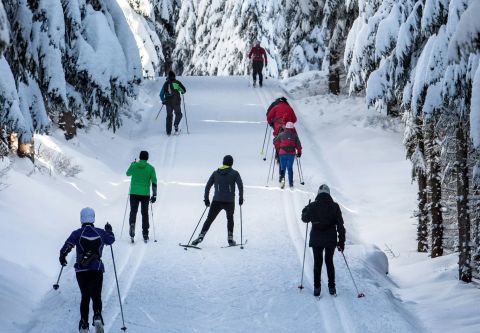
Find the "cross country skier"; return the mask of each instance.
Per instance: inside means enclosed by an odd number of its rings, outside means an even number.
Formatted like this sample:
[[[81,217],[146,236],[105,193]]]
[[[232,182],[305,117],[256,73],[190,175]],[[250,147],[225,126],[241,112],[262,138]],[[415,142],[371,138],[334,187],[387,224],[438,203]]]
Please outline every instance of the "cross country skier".
[[[286,97],[280,97],[275,100],[269,107],[266,115],[268,124],[273,128],[273,136],[277,136],[279,132],[280,128],[284,127],[287,122],[291,122],[295,124],[297,122],[297,118],[295,113],[293,109],[287,101]]]
[[[284,188],[285,182],[285,174],[288,170],[289,185],[291,189],[294,183],[293,180],[293,166],[295,159],[295,157],[300,158],[302,154],[302,148],[301,143],[297,134],[293,122],[287,122],[284,129],[273,141],[274,145],[277,150],[279,156],[280,168],[280,175],[279,180],[282,184],[282,188]]]
[[[89,325],[88,321],[90,302],[92,299],[93,313],[93,326],[95,326],[97,333],[103,332],[102,303],[101,296],[103,281],[104,266],[101,258],[104,245],[110,245],[114,243],[115,239],[111,226],[108,222],[103,229],[94,227],[95,217],[95,213],[92,208],[86,207],[81,210],[80,214],[81,228],[72,232],[61,249],[59,259],[61,266],[66,266],[67,262],[66,257],[73,248],[76,247],[76,259],[75,268],[77,280],[81,293],[79,332],[84,333],[89,332]]]
[[[140,160],[139,162],[132,162],[126,173],[127,176],[131,176],[130,195],[130,213],[129,220],[130,228],[129,232],[132,242],[133,242],[135,234],[136,214],[137,215],[139,204],[141,207],[143,236],[145,242],[148,241],[149,223],[148,208],[149,202],[154,203],[156,202],[157,190],[157,181],[155,169],[152,165],[147,162],[149,155],[147,151],[141,151],[139,156]],[[150,198],[150,185],[152,189],[152,195]]]
[[[220,212],[222,210],[226,210],[228,237],[228,243],[230,246],[237,245],[233,238],[235,201],[235,183],[238,187],[239,193],[239,205],[243,205],[243,183],[239,172],[232,168],[233,162],[233,157],[227,154],[223,159],[223,166],[214,171],[210,177],[205,187],[204,200],[206,206],[210,208],[207,218],[197,239],[192,242],[192,245],[196,245],[203,241],[204,238],[212,223]],[[215,191],[211,205],[210,206],[209,194],[212,186],[215,186]]]
[[[329,294],[336,295],[335,278],[335,270],[333,261],[333,257],[336,246],[340,252],[344,252],[345,240],[345,229],[341,211],[339,205],[334,201],[330,195],[330,189],[325,183],[319,187],[317,196],[314,202],[309,203],[302,211],[302,221],[306,223],[312,222],[309,245],[312,249],[314,258],[314,296],[320,296],[321,288],[321,273],[323,261],[323,253],[325,249],[325,262],[327,269]]]
[[[267,55],[265,49],[260,46],[260,41],[256,41],[254,46],[251,50],[248,56],[252,60],[253,74],[253,85],[255,88],[256,84],[256,78],[258,73],[259,79],[259,84],[261,88],[263,84],[263,76],[262,72],[264,65],[267,66]]]
[[[163,105],[166,105],[166,110],[167,114],[166,121],[166,131],[167,135],[171,135],[172,127],[173,113],[175,113],[175,120],[173,124],[175,130],[175,134],[178,134],[179,129],[178,127],[183,115],[181,111],[181,103],[182,95],[186,93],[186,89],[182,83],[176,79],[175,73],[173,71],[169,71],[168,76],[160,92],[160,97]]]

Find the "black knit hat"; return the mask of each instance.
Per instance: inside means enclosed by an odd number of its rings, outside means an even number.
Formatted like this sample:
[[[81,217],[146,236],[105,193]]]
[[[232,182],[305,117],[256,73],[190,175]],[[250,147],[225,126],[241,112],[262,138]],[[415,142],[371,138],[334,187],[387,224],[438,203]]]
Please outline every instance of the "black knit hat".
[[[223,159],[223,165],[230,166],[230,168],[233,164],[233,157],[230,155],[226,155]]]
[[[175,74],[171,69],[168,74],[168,78],[174,79],[176,76]]]
[[[141,151],[139,157],[140,160],[144,160],[147,161],[149,157],[149,153],[146,151]]]

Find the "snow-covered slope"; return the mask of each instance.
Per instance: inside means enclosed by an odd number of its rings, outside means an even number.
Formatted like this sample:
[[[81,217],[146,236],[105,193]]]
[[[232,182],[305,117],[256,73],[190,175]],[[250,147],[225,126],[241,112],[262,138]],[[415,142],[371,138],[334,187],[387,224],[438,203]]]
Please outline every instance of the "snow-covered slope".
[[[416,194],[409,184],[409,165],[404,161],[398,124],[365,110],[361,99],[312,96],[309,88],[300,89],[303,80],[282,83],[292,95],[301,90],[301,96],[293,102],[300,119],[298,128],[304,148],[302,162],[306,185],[296,184],[295,190],[280,190],[272,180],[266,188],[268,162],[261,159],[260,152],[265,126],[265,109],[282,91],[276,81],[268,79],[263,90],[253,90],[244,77],[206,78],[181,78],[188,90],[185,100],[191,135],[187,135],[184,122],[181,136],[166,137],[164,133],[164,113],[154,120],[160,106],[158,92],[161,82],[146,82],[142,88],[131,119],[115,135],[96,125],[79,133],[78,138],[65,144],[59,131],[49,137],[37,136],[36,140],[46,151],[35,172],[27,161],[17,160],[7,179],[10,187],[0,192],[0,234],[7,235],[0,244],[0,259],[4,268],[0,277],[0,323],[6,332],[74,332],[77,326],[79,296],[70,258],[57,292],[50,289],[58,273],[58,250],[71,230],[79,225],[79,210],[88,204],[96,209],[98,226],[110,221],[118,238],[114,246],[128,331],[147,332],[319,332],[436,332],[435,318],[422,316],[425,326],[412,313],[422,308],[404,303],[395,295],[413,299],[407,287],[404,294],[385,274],[388,270],[402,285],[411,272],[401,272],[401,268],[416,259],[412,238],[415,228],[408,213]],[[367,297],[358,299],[341,255],[335,255],[338,298],[324,293],[318,302],[312,295],[312,256],[307,252],[305,291],[298,292],[306,224],[300,222],[300,212],[322,182],[328,182],[343,211],[347,230],[346,256],[358,285]],[[188,241],[203,210],[203,187],[211,172],[218,167],[224,154],[232,154],[246,186],[243,213],[243,237],[249,241],[244,249],[220,247],[226,244],[226,222],[222,214],[217,218],[199,250],[184,251],[177,243]],[[157,243],[131,245],[121,233],[129,182],[123,173],[141,149],[148,149],[159,179],[158,201],[152,206]],[[117,331],[121,324],[110,253],[107,248],[104,255],[107,270],[104,283],[104,315],[107,333]],[[83,170],[74,177],[65,177],[52,156],[54,151],[73,158],[67,171],[78,165]],[[467,321],[460,321],[466,331],[480,327],[478,320]],[[240,236],[239,209],[237,205],[235,235],[238,242]],[[443,329],[450,331],[458,327],[456,323],[443,323]],[[390,266],[383,251],[391,248]],[[19,193],[24,205],[18,205],[18,196],[9,193]],[[455,278],[442,277],[443,285]],[[313,74],[320,81],[321,74]]]

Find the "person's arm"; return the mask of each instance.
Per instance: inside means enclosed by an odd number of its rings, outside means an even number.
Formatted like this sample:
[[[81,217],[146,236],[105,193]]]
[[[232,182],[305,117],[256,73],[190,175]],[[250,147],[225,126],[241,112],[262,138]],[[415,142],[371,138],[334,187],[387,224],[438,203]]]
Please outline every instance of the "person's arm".
[[[292,107],[292,120],[290,120],[294,123],[298,122],[297,121],[297,118],[295,113]]]
[[[336,224],[338,236],[338,245],[342,250],[343,251],[346,238],[346,232],[342,215],[340,208],[338,204],[336,204],[337,212]]]
[[[127,176],[132,176],[135,163],[134,161],[129,167],[126,173]]]
[[[296,137],[296,146],[297,154],[301,155],[302,153],[302,147],[300,139],[299,138],[297,134]]]
[[[183,91],[181,92],[182,94],[186,93],[186,89],[184,85],[179,81],[176,81],[179,83],[180,87]]]
[[[160,92],[160,98],[163,104],[165,101],[165,84],[163,84]]]
[[[209,196],[210,190],[214,183],[214,177],[215,171],[210,177],[206,185],[204,195],[204,200],[205,202],[209,202]]]
[[[115,241],[115,237],[113,232],[114,231],[105,229],[101,235],[103,243],[108,246],[108,245],[112,245]]]
[[[273,109],[269,109],[267,113],[267,119],[268,125],[269,123],[272,127],[273,126],[272,124],[274,123],[275,117],[274,118],[275,114],[275,110],[272,108]]]
[[[266,49],[262,49],[262,54],[264,59],[265,65],[266,67],[268,63],[267,57],[267,54],[265,50]]]
[[[242,205],[243,204],[244,194],[243,182],[241,178],[240,173],[237,172],[237,176],[235,180],[237,186],[239,191],[239,203],[240,201]]]
[[[66,241],[60,251],[59,259],[60,263],[62,266],[66,266],[67,264],[66,258],[70,251],[74,248],[77,241],[77,236],[75,232],[72,232],[71,234]]]
[[[252,48],[249,53],[248,58],[251,59],[253,52],[253,48]]]
[[[310,204],[309,204],[303,208],[302,213],[301,220],[305,223],[311,222],[310,211]]]
[[[156,197],[157,195],[157,180],[155,168],[152,165],[152,170],[150,179],[152,188],[152,196]]]

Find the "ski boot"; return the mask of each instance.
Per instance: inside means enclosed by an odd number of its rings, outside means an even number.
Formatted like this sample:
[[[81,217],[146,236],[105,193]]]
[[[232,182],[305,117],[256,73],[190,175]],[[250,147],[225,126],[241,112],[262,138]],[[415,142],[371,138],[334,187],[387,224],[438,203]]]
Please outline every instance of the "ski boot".
[[[175,126],[174,132],[175,130],[174,134],[177,135],[179,134],[179,130],[178,126]]]
[[[329,286],[329,291],[330,295],[335,296],[336,296],[336,290],[335,286]]]
[[[203,233],[199,234],[198,238],[193,241],[192,242],[191,244],[195,246],[196,246],[203,241],[203,239],[205,235],[206,234],[201,234]]]
[[[97,314],[93,316],[93,322],[92,324],[95,328],[95,333],[104,333],[104,326],[103,317],[100,315],[102,314]]]
[[[259,87],[262,87],[263,85],[263,83],[261,82],[259,82]]]
[[[147,243],[149,239],[148,233],[147,235],[143,235],[143,239],[145,243]]]
[[[319,297],[321,292],[321,288],[319,286],[318,288],[314,288],[314,290],[313,294],[315,297]]]
[[[236,244],[235,240],[233,238],[233,233],[229,233],[228,236],[228,242],[229,246],[235,246]]]
[[[85,320],[80,320],[79,325],[79,332],[82,333],[88,333],[89,331],[89,326],[88,322],[84,321]]]
[[[256,81],[254,79],[253,83],[253,87],[256,87]]]

